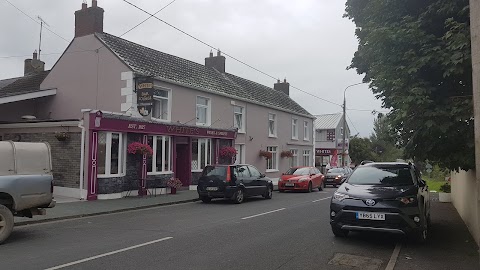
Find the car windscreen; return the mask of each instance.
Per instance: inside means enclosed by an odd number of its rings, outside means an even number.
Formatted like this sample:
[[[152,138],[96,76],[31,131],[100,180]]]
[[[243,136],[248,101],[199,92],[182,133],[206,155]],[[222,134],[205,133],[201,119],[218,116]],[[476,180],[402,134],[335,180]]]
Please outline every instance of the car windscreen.
[[[349,184],[360,185],[377,185],[390,186],[413,185],[413,181],[412,176],[408,167],[375,167],[360,167],[356,169],[347,181]]]
[[[287,175],[309,175],[310,169],[308,168],[291,168],[284,174]]]
[[[342,168],[332,168],[334,169],[329,169],[327,173],[341,173],[341,174],[345,173],[345,170]]]
[[[202,173],[202,176],[220,176],[225,177],[227,168],[226,166],[209,166],[205,167]]]

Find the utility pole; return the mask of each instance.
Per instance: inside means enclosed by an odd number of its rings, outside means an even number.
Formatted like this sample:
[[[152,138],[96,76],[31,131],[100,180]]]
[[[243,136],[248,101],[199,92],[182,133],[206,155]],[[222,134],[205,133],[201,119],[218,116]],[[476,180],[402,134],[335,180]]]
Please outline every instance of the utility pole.
[[[345,167],[345,146],[346,128],[346,103],[345,90],[344,92],[343,110],[343,127],[342,150],[342,167]]]
[[[346,120],[347,116],[346,115],[346,90],[351,87],[354,86],[362,84],[366,84],[364,83],[355,83],[357,84],[353,84],[346,87],[344,91],[343,111],[343,127],[342,146],[342,167],[345,167],[345,158],[346,146],[346,135],[347,129]]]

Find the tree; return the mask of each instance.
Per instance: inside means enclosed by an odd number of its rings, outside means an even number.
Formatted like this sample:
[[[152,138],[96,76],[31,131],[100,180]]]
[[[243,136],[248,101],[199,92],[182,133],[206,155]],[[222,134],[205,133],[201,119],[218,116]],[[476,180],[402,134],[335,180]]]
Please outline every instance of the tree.
[[[347,0],[345,16],[352,20],[357,26],[356,35],[359,41],[358,49],[353,58],[350,68],[355,68],[359,74],[364,74],[364,82],[369,82],[372,90],[377,97],[382,100],[383,107],[391,109],[388,118],[398,144],[404,147],[406,155],[416,160],[430,160],[450,169],[462,168],[466,170],[474,168],[474,133],[472,91],[472,80],[469,13],[469,0],[433,0],[429,1],[407,0],[399,1],[387,0]]]
[[[372,143],[369,138],[361,138],[357,136],[355,136],[350,139],[349,152],[350,157],[353,163],[357,164],[358,165],[361,161],[366,160],[370,160],[375,161],[377,158],[372,150]]]
[[[374,122],[374,131],[370,137],[372,144],[372,149],[377,157],[377,161],[391,162],[403,158],[403,150],[396,146],[395,138],[388,117],[380,113],[377,117]]]

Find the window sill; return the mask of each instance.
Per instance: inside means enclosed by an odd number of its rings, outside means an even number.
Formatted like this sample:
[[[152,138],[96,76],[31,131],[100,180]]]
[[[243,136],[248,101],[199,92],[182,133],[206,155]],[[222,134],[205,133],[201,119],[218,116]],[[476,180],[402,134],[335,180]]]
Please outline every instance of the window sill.
[[[293,140],[298,141],[298,137],[292,137],[291,140]]]
[[[199,170],[191,170],[192,174],[194,172],[202,172],[204,170],[201,169]]]
[[[127,175],[125,174],[121,174],[111,175],[107,175],[103,174],[101,175],[97,175],[97,178],[113,178],[124,177]]]
[[[170,123],[171,121],[171,119],[166,119],[156,118],[152,116],[151,119],[157,121],[161,122]]]
[[[303,139],[303,141],[307,142],[311,142],[310,141],[309,139]]]
[[[267,168],[266,173],[270,173],[279,172],[279,170],[277,169],[268,169]]]
[[[238,132],[237,130],[237,133],[242,134],[246,134],[246,131],[242,130],[244,131],[239,130]]]
[[[173,174],[173,172],[171,171],[167,171],[165,172],[147,172],[147,175],[162,175]]]
[[[201,126],[205,127],[211,125],[208,123],[196,123],[196,126]]]
[[[278,138],[276,135],[270,135],[267,137],[272,138],[276,138],[274,139]]]

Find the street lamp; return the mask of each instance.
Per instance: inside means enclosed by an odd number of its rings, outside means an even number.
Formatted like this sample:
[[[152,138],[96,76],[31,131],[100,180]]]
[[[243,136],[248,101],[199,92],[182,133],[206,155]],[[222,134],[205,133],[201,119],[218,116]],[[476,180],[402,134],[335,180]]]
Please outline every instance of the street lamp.
[[[367,84],[362,82],[363,83],[358,83],[347,86],[344,91],[343,111],[343,125],[342,152],[342,167],[345,167],[345,145],[346,127],[346,90],[351,87],[362,84]]]

